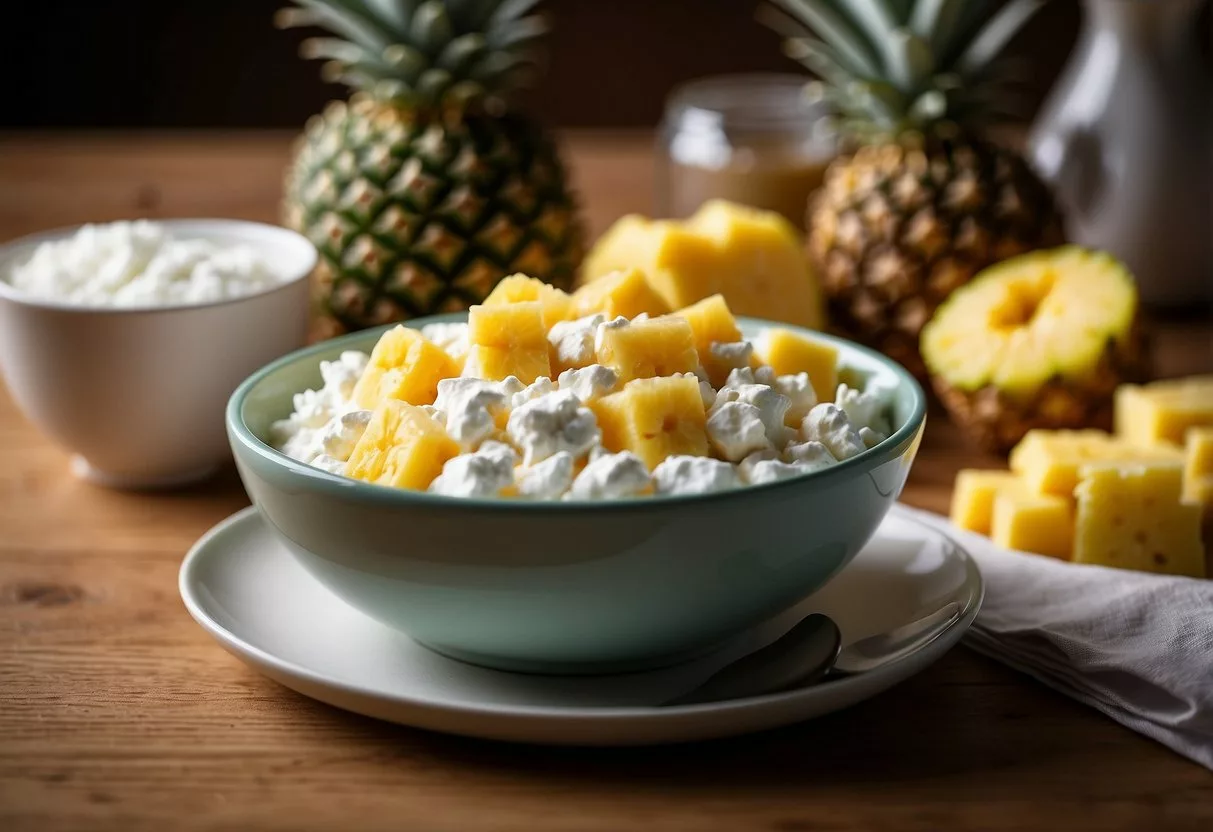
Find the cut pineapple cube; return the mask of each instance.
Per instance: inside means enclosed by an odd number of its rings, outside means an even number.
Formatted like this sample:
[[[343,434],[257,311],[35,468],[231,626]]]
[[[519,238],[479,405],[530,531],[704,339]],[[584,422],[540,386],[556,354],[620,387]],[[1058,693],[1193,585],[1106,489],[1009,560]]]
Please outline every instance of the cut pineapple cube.
[[[614,327],[608,326],[600,329],[597,340],[597,355],[599,363],[615,371],[622,383],[633,379],[669,376],[679,373],[692,373],[699,367],[698,355],[695,349],[692,329],[686,319],[672,316],[665,316]]]
[[[1001,547],[1069,560],[1073,549],[1074,519],[1070,500],[1053,495],[1036,493],[1018,482],[999,489],[994,498],[991,522],[991,538]]]
[[[510,376],[516,377],[524,384],[530,384],[540,377],[552,378],[549,352],[545,349],[505,349],[478,345],[474,345],[469,350],[462,372],[464,376],[481,378],[493,381],[500,381]]]
[[[838,384],[837,349],[824,342],[814,340],[784,328],[770,328],[762,333],[755,342],[755,354],[761,362],[771,366],[780,375],[807,372],[819,401],[829,402],[834,400]]]
[[[1086,464],[1102,461],[1182,461],[1182,453],[1177,449],[1162,445],[1138,447],[1098,430],[1062,431],[1032,430],[1012,449],[1009,461],[1011,470],[1020,475],[1028,487],[1038,492],[1070,498],[1078,481],[1078,469]]]
[[[446,462],[460,453],[460,446],[447,435],[441,425],[420,408],[397,400],[386,399],[376,407],[364,433],[354,447],[346,467],[346,475],[352,478],[382,485],[424,491],[441,472]]]
[[[384,399],[394,399],[417,405],[432,404],[436,398],[438,381],[459,375],[459,365],[444,351],[426,339],[417,331],[399,325],[383,334],[373,349],[366,368],[356,384],[351,397],[360,409],[373,410]]]
[[[1205,574],[1204,551],[1200,536],[1201,512],[1199,506],[1181,502],[1182,469],[1180,464],[1171,462],[1128,463],[1099,463],[1083,467],[1080,473],[1081,480],[1075,491],[1078,507],[1074,562],[1202,578]]]
[[[1185,452],[1184,499],[1202,506],[1205,514],[1213,517],[1213,428],[1205,427],[1195,427],[1188,430]]]
[[[542,318],[545,330],[549,330],[555,323],[568,319],[571,313],[572,299],[568,294],[556,287],[535,278],[520,274],[515,274],[502,279],[485,300],[483,305],[489,307],[501,306],[521,302],[538,302],[542,309]]]
[[[571,318],[578,318],[600,313],[610,319],[621,316],[631,319],[643,313],[654,317],[667,314],[672,310],[669,304],[655,291],[643,272],[635,268],[625,268],[605,274],[598,279],[579,288],[572,296]]]
[[[537,301],[521,301],[499,306],[473,306],[469,312],[469,341],[471,345],[463,371],[463,375],[474,375],[491,380],[500,380],[510,375],[516,376],[525,384],[531,384],[537,377],[551,377],[549,346],[543,321],[543,305]]]
[[[675,312],[676,316],[686,319],[690,324],[699,358],[714,387],[722,386],[733,368],[731,364],[721,360],[711,352],[711,344],[716,343],[735,343],[742,339],[741,332],[723,296],[716,294]]]
[[[952,521],[957,527],[987,535],[991,534],[994,500],[1000,490],[1018,483],[1018,478],[1011,472],[992,470],[965,469],[958,473],[955,482],[950,514]]]
[[[1150,446],[1160,442],[1183,445],[1186,430],[1195,426],[1213,426],[1213,376],[1196,376],[1186,378],[1161,381],[1142,386],[1122,385],[1116,389],[1114,415],[1116,434],[1130,443],[1141,446]]]
[[[697,380],[693,377],[644,378],[631,381],[621,391],[599,398],[589,405],[597,417],[603,436],[603,445],[613,452],[632,451],[652,470],[664,459],[673,455],[707,456],[709,451],[706,429],[706,416]]]
[[[706,202],[688,221],[653,221],[635,214],[621,218],[599,239],[583,265],[583,279],[593,282],[618,269],[635,266],[646,272],[652,285],[671,308],[682,308],[718,292],[724,295],[737,313],[819,328],[823,321],[820,291],[794,228],[780,215],[719,200]]]

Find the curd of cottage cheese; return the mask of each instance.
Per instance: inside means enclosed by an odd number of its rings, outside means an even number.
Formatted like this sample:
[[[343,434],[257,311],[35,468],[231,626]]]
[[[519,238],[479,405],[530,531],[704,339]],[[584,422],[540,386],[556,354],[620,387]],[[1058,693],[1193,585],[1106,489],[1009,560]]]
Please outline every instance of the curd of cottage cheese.
[[[11,286],[32,296],[94,307],[147,307],[201,304],[243,296],[275,286],[283,280],[250,245],[221,244],[202,239],[178,239],[166,226],[146,220],[83,226],[70,237],[40,243],[28,260],[11,268],[6,278]]]
[[[751,367],[753,348],[749,341],[711,344],[714,361],[732,367],[723,386],[714,389],[701,369],[680,375],[697,379],[705,412],[705,431],[712,457],[670,455],[650,471],[639,457],[628,451],[616,453],[602,446],[603,436],[592,408],[597,399],[623,389],[616,371],[595,362],[603,329],[628,326],[636,321],[595,315],[554,325],[548,339],[563,363],[579,365],[553,379],[542,377],[527,386],[512,376],[496,382],[467,375],[438,381],[436,401],[422,407],[464,451],[447,461],[429,491],[455,497],[513,497],[530,500],[607,500],[650,495],[693,495],[714,493],[777,481],[828,468],[883,441],[893,431],[887,416],[887,392],[879,389],[859,390],[840,384],[833,402],[818,402],[808,373],[779,375],[769,366]],[[321,362],[322,387],[295,395],[293,414],[273,426],[274,442],[288,455],[326,471],[340,475],[372,415],[351,403],[352,392],[369,359],[361,352],[345,352],[335,361]],[[425,325],[420,333],[455,358],[468,354],[467,325],[457,323]]]

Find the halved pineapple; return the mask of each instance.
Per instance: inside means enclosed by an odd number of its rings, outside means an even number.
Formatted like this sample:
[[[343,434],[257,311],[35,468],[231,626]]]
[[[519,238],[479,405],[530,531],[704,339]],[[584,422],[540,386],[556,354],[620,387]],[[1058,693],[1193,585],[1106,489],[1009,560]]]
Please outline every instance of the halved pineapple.
[[[669,313],[672,307],[656,292],[643,272],[635,268],[624,268],[604,275],[599,279],[580,288],[572,295],[572,309],[569,317],[578,318],[600,313],[611,319],[621,316],[631,319],[643,313],[654,317]]]
[[[825,342],[812,339],[785,328],[772,328],[763,332],[754,343],[756,357],[763,363],[769,365],[780,375],[794,374],[804,372],[808,374],[818,400],[825,402],[833,401],[838,387],[837,349]]]
[[[365,431],[353,450],[346,466],[346,475],[352,478],[382,485],[424,491],[441,472],[446,462],[460,453],[460,446],[447,435],[442,426],[421,408],[393,399],[385,399],[375,408]]]
[[[716,343],[732,343],[740,341],[742,337],[740,330],[723,296],[716,294],[677,311],[673,314],[688,321],[692,330],[696,349],[701,363],[715,388],[723,385],[733,367],[727,362],[723,361],[711,352],[711,344]]]
[[[572,306],[572,300],[569,294],[554,286],[523,274],[519,273],[503,278],[484,301],[483,305],[488,307],[501,306],[523,302],[538,302],[542,309],[542,318],[545,329],[550,329],[555,323],[568,319]]]
[[[459,365],[443,350],[426,339],[418,331],[399,325],[383,334],[373,349],[367,366],[355,387],[351,397],[362,410],[373,410],[384,399],[394,399],[417,405],[432,404],[436,398],[438,381],[460,374]]]
[[[622,383],[635,379],[674,375],[678,373],[693,373],[699,366],[698,354],[695,348],[691,326],[686,319],[672,316],[664,316],[617,326],[605,326],[599,330],[596,347],[598,362],[615,371]]]
[[[706,432],[706,416],[697,380],[692,376],[636,379],[628,383],[623,390],[597,399],[589,405],[595,414],[602,432],[604,447],[613,452],[632,451],[652,470],[664,459],[673,455],[708,456],[709,448]]]
[[[549,349],[543,317],[543,304],[538,301],[521,301],[498,306],[473,306],[469,312],[469,341],[471,346],[463,371],[463,375],[474,375],[491,380],[500,380],[512,374],[525,384],[530,384],[540,376],[551,377]]]
[[[1137,324],[1137,292],[1130,272],[1109,255],[1070,246],[1015,257],[987,269],[949,297],[922,331],[921,349],[935,389],[955,421],[987,449],[1004,453],[1032,428],[1111,427],[1112,395],[1120,381],[1142,378],[1147,368],[1144,344]]]

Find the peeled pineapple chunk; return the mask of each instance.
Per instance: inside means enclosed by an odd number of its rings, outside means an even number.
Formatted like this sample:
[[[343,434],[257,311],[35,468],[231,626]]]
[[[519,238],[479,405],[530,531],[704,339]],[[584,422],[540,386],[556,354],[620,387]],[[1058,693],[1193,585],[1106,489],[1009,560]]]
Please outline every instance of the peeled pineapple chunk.
[[[999,489],[994,498],[991,522],[991,539],[1004,548],[1049,556],[1065,560],[1071,557],[1074,533],[1074,518],[1070,500],[1053,495],[1037,493],[1020,483],[1013,483]]]
[[[620,219],[599,239],[583,265],[582,277],[588,285],[617,270],[633,267],[641,269],[669,308],[679,309],[720,292],[736,312],[816,328],[823,324],[821,293],[795,230],[781,215],[715,199],[704,204],[688,221],[653,220],[633,214]]]
[[[779,376],[807,372],[818,401],[833,401],[838,385],[837,350],[827,342],[815,340],[784,328],[771,328],[762,333],[755,341],[755,354],[762,363],[770,365]]]
[[[362,410],[373,410],[384,399],[394,399],[417,405],[432,404],[436,398],[438,381],[459,374],[459,366],[445,351],[428,341],[418,331],[399,325],[383,334],[373,349],[367,366],[355,387],[351,397]]]
[[[690,325],[685,319],[672,316],[663,317],[628,323],[618,326],[604,326],[599,331],[596,344],[599,363],[615,371],[621,382],[637,379],[672,375],[678,373],[692,373],[698,368],[699,362]]]
[[[463,371],[463,375],[472,375],[491,380],[501,380],[513,374],[525,384],[530,384],[538,378],[551,376],[549,349],[543,318],[543,304],[538,301],[521,301],[499,306],[473,306],[469,313],[469,341],[471,345]]]
[[[1099,430],[1067,431],[1034,430],[1029,432],[1011,452],[1009,461],[1011,469],[1022,477],[1026,485],[1038,492],[1070,498],[1079,480],[1079,470],[1082,466],[1096,462],[1140,462],[1157,461],[1182,462],[1182,452],[1172,447],[1157,445],[1145,448],[1137,447]]]
[[[388,398],[376,407],[364,433],[353,449],[346,468],[346,475],[352,478],[382,485],[424,491],[441,472],[446,462],[460,453],[460,446],[447,435],[443,428],[421,408]]]
[[[1213,427],[1195,427],[1188,431],[1185,453],[1184,500],[1200,505],[1208,519],[1213,520]]]
[[[1192,427],[1213,426],[1213,376],[1195,376],[1186,378],[1158,381],[1144,386],[1124,385],[1115,392],[1115,427],[1117,434],[1134,444],[1143,445],[1165,442],[1182,445],[1186,431]]]
[[[482,304],[487,307],[501,306],[522,302],[538,302],[541,307],[541,317],[545,329],[550,329],[556,323],[569,318],[572,306],[572,299],[566,292],[541,280],[521,274],[515,274],[502,279]]]
[[[1006,471],[965,469],[958,473],[955,481],[950,516],[952,521],[957,527],[987,535],[991,533],[995,497],[1000,490],[1013,485],[1019,481],[1015,474]]]
[[[1018,256],[984,270],[971,282],[953,292],[922,331],[921,350],[935,388],[954,419],[987,449],[1004,452],[1032,428],[1111,427],[1111,396],[1119,381],[1140,379],[1147,365],[1137,323],[1137,292],[1130,272],[1110,256],[1072,246]]]
[[[1080,482],[1075,492],[1078,507],[1074,562],[1201,578],[1205,576],[1204,551],[1200,536],[1201,511],[1198,505],[1181,502],[1182,468],[1178,463],[1155,462],[1151,463],[1101,463],[1082,468]]]
[[[735,343],[741,341],[742,337],[740,330],[723,296],[716,294],[675,312],[676,316],[686,319],[691,327],[697,352],[701,363],[714,387],[722,386],[733,368],[732,364],[712,353],[712,343]]]
[[[597,280],[582,286],[572,296],[570,317],[578,318],[600,313],[610,319],[621,316],[631,319],[643,314],[654,317],[670,313],[671,307],[660,294],[656,292],[642,271],[634,267],[621,269],[603,275]]]
[[[600,398],[590,404],[602,429],[604,446],[612,452],[631,451],[641,458],[651,471],[667,457],[677,455],[708,456],[709,450],[706,428],[706,415],[697,380],[693,376],[636,379],[628,383],[623,390]]]

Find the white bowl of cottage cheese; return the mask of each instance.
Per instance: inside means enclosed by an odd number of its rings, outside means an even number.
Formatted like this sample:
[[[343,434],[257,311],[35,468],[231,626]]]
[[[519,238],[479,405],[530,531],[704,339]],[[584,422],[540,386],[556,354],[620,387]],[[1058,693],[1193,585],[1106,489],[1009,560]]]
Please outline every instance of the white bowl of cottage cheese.
[[[223,430],[223,403],[250,371],[305,344],[307,334],[308,279],[317,262],[314,246],[299,234],[271,225],[237,220],[193,219],[122,222],[62,229],[22,238],[0,246],[0,371],[15,402],[30,421],[73,454],[71,468],[80,477],[109,486],[139,488],[179,485],[205,478],[230,457]]]

